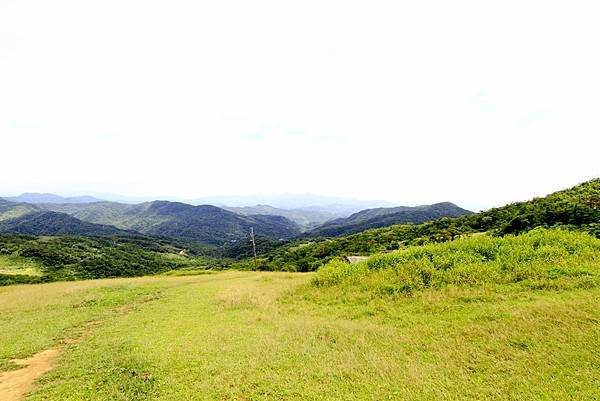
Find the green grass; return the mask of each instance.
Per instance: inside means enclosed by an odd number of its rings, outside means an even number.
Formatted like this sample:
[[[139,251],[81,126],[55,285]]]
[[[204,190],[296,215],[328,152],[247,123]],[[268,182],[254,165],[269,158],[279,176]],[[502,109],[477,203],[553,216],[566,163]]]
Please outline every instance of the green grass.
[[[27,400],[455,400],[592,400],[600,398],[600,301],[598,240],[587,235],[556,230],[536,230],[524,236],[499,238],[480,236],[446,244],[412,248],[354,265],[335,263],[316,273],[220,272],[190,276],[166,276],[0,287],[0,366],[8,370],[11,358],[22,358],[88,332],[78,344],[67,343],[55,369],[43,377]],[[431,273],[426,286],[421,272]],[[403,281],[411,287],[410,292],[401,288]]]
[[[159,293],[161,288],[168,286],[170,282],[149,278],[141,278],[134,282],[102,280],[74,282],[68,284],[54,283],[39,285],[26,285],[6,287],[0,287],[0,369],[11,365],[10,360],[16,358],[20,359],[31,355],[38,351],[58,343],[62,340],[69,338],[79,331],[85,322],[112,316],[114,308],[141,300],[150,295],[155,296]]]
[[[278,273],[228,272],[204,276],[151,279],[127,279],[6,287],[0,294],[4,309],[2,315],[12,329],[1,331],[0,340],[4,359],[31,354],[77,334],[84,321],[103,319],[80,344],[68,345],[55,370],[45,376],[29,400],[264,400],[281,399],[304,400],[433,400],[444,399],[483,400],[552,400],[561,399],[584,400],[599,398],[600,360],[597,350],[600,343],[599,289],[556,291],[527,291],[507,294],[482,288],[427,290],[413,296],[396,299],[389,297],[350,301],[334,293],[308,285],[309,275]],[[33,306],[23,299],[23,291],[46,294]],[[116,306],[129,303],[137,305],[130,313],[115,313]],[[7,298],[11,307],[6,318]]]
[[[40,263],[34,260],[26,258],[9,255],[4,255],[0,254],[0,274],[20,274],[32,276],[42,276],[42,267]]]
[[[542,289],[588,288],[600,285],[600,240],[582,232],[574,232],[558,229],[543,229],[539,228],[518,236],[493,237],[485,235],[472,236],[446,243],[415,246],[393,253],[375,256],[361,263],[351,264],[338,260],[330,262],[318,271],[314,283],[320,287],[339,286],[349,290],[356,290],[373,295],[402,295],[429,288],[442,288],[446,286],[485,286],[512,285],[519,288]]]
[[[211,270],[207,268],[201,268],[185,268],[174,270],[172,270],[162,273],[163,276],[192,276],[197,275],[212,274],[216,272],[215,270]]]

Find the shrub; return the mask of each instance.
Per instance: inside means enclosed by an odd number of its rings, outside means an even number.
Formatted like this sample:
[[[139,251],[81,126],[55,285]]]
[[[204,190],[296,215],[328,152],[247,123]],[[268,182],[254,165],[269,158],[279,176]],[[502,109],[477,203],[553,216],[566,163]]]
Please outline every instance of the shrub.
[[[381,294],[409,293],[431,287],[442,287],[447,285],[468,286],[491,284],[508,284],[521,283],[534,288],[556,288],[587,287],[600,283],[600,240],[582,232],[573,232],[561,229],[545,229],[539,228],[519,236],[509,235],[502,237],[479,235],[446,243],[415,246],[389,254],[377,255],[361,263],[349,264],[340,260],[334,260],[319,269],[313,283],[318,286],[354,285],[368,291],[374,291]]]

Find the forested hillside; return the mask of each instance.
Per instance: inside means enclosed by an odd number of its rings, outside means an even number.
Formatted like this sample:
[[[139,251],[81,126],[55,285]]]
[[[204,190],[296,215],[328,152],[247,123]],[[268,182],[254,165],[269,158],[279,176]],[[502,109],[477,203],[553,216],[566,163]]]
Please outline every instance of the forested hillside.
[[[0,205],[0,217],[4,222],[0,227],[0,232],[13,232],[40,235],[64,234],[89,236],[98,235],[125,235],[130,232],[159,237],[168,237],[218,246],[247,238],[252,226],[257,234],[278,240],[292,238],[300,233],[300,228],[294,223],[282,216],[256,215],[243,216],[220,208],[206,205],[198,206],[175,202],[157,201],[133,205],[110,202],[103,202],[72,204],[44,203],[36,205],[3,201]]]
[[[409,223],[418,224],[444,217],[458,217],[471,214],[473,213],[461,208],[450,202],[444,202],[431,205],[427,205],[412,207],[403,206],[391,208],[385,208],[367,209],[354,214],[346,218],[342,218],[330,221],[307,233],[308,236],[317,237],[335,237],[353,234],[369,229],[385,227],[397,224],[405,224]]]
[[[0,198],[0,222],[20,217],[29,213],[35,212],[41,210],[33,204],[13,202]]]
[[[63,213],[52,212],[48,211],[34,211],[15,218],[0,221],[0,233],[11,233],[35,235],[39,236],[62,235],[99,236],[128,235],[136,234],[110,226],[85,222]]]
[[[460,237],[483,232],[489,232],[493,235],[518,234],[536,227],[564,226],[587,231],[600,238],[600,179],[594,179],[569,189],[557,192],[542,198],[536,198],[529,201],[515,203],[478,213],[457,218],[443,218],[417,225],[407,224],[375,229],[344,237],[333,239],[323,239],[298,241],[275,248],[261,258],[261,268],[275,270],[308,271],[315,270],[325,262],[339,256],[355,254],[368,255],[373,253],[399,249],[408,245],[423,244],[448,241]]]
[[[208,205],[194,206],[182,203],[162,201],[156,201],[139,205],[125,213],[126,220],[117,226],[121,225],[148,235],[161,236],[180,238],[216,245],[221,245],[227,242],[237,241],[248,237],[251,227],[259,234],[277,239],[282,238],[292,238],[300,232],[296,224],[281,216],[241,216],[217,207]]]
[[[65,280],[136,276],[159,273],[168,270],[187,267],[206,267],[212,263],[211,259],[197,255],[198,252],[204,253],[202,248],[188,249],[186,244],[146,237],[98,237],[64,236],[38,237],[23,235],[12,235],[0,234],[0,285]],[[204,250],[209,253],[210,248]]]

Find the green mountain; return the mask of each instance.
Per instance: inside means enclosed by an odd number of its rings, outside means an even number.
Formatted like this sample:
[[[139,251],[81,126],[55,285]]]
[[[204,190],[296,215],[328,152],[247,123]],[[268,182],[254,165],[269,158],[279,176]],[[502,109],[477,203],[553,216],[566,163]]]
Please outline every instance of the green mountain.
[[[258,235],[278,240],[291,238],[301,234],[298,225],[282,216],[258,215],[243,216],[217,207],[205,205],[197,206],[176,202],[158,201],[132,205],[113,202],[75,203],[68,204],[50,203],[31,204],[10,202],[6,200],[0,200],[0,232],[26,233],[33,235],[129,235],[133,232],[151,236],[166,237],[213,245],[220,245],[246,239],[252,227]]]
[[[285,209],[277,208],[267,205],[255,205],[257,206],[234,207],[222,207],[225,209],[241,215],[261,215],[282,216],[296,223],[303,232],[317,227],[328,221],[332,220],[341,216],[339,213],[334,213],[323,211],[300,209]]]
[[[34,211],[15,218],[0,221],[0,233],[7,233],[26,234],[40,236],[65,235],[98,236],[132,235],[132,232],[124,231],[112,226],[84,222],[67,214],[48,211]]]
[[[477,213],[456,218],[443,218],[421,224],[405,224],[370,230],[348,236],[326,240],[302,240],[280,245],[261,258],[261,265],[263,269],[308,271],[316,269],[324,263],[336,257],[355,254],[366,255],[398,249],[411,245],[441,242],[485,232],[500,236],[525,232],[537,227],[565,226],[574,229],[587,231],[600,238],[600,179],[594,179],[571,188],[525,202],[519,202]]]
[[[40,208],[69,214],[74,217],[84,221],[99,224],[111,225],[124,230],[132,230],[146,235],[177,238],[214,245],[221,245],[225,243],[238,241],[247,237],[252,226],[257,234],[276,239],[287,239],[297,236],[301,231],[296,224],[282,216],[256,215],[243,216],[221,208],[207,205],[195,206],[183,203],[164,201],[155,201],[133,205],[110,202],[101,202],[86,204],[39,204]]]
[[[136,206],[125,215],[132,218],[127,221],[128,228],[150,235],[154,235],[188,239],[215,245],[220,245],[226,242],[234,242],[248,236],[252,227],[258,234],[274,238],[291,238],[299,234],[299,229],[296,224],[280,216],[241,216],[229,211],[213,206],[206,205],[194,206],[182,203],[162,201],[156,201]]]
[[[24,215],[34,212],[41,210],[34,205],[26,203],[21,203],[13,202],[0,198],[0,222],[11,219],[18,218]]]
[[[427,205],[412,207],[403,206],[390,208],[379,208],[363,210],[346,218],[342,218],[330,221],[310,231],[307,235],[315,237],[335,237],[353,234],[370,229],[391,226],[397,224],[406,224],[411,223],[418,224],[444,217],[457,217],[472,214],[470,211],[463,209],[452,203],[448,202],[444,202],[431,205]]]

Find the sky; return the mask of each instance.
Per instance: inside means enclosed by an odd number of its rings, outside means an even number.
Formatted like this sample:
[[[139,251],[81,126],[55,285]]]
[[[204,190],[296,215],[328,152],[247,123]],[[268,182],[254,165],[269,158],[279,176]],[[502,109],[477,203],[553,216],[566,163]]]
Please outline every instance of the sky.
[[[33,0],[0,0],[0,193],[49,192],[71,195],[90,193],[117,193],[130,196],[195,198],[215,195],[275,193],[316,193],[329,196],[386,200],[406,205],[448,201],[476,209],[539,196],[600,176],[600,53],[598,49],[600,5],[595,1],[387,1],[277,0],[273,1]]]

